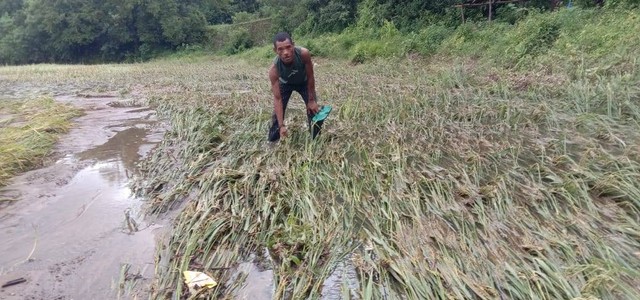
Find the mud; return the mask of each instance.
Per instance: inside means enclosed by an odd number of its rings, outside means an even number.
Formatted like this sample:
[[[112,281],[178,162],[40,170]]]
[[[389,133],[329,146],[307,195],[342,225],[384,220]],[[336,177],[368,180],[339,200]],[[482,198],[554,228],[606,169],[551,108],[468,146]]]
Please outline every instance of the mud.
[[[86,115],[76,119],[74,128],[60,140],[46,167],[23,174],[13,179],[11,184],[0,191],[0,198],[8,198],[16,201],[5,201],[0,210],[0,284],[24,277],[26,282],[0,289],[0,299],[118,299],[145,298],[153,275],[155,244],[160,240],[163,227],[162,222],[146,223],[140,213],[143,202],[133,196],[128,186],[136,171],[136,164],[161,140],[164,129],[156,120],[154,111],[144,107],[132,107],[133,101],[110,96],[95,97],[58,96],[57,100],[71,103],[85,109]]]
[[[137,171],[137,164],[161,140],[165,130],[152,109],[136,106],[136,99],[121,99],[117,93],[85,94],[77,93],[73,96],[57,95],[56,100],[72,104],[85,110],[86,115],[76,119],[72,130],[62,137],[45,167],[21,175],[13,179],[11,184],[0,190],[0,199],[10,199],[0,203],[0,285],[19,279],[27,280],[0,290],[0,299],[147,299],[153,278],[155,246],[167,240],[169,218],[150,223],[141,216],[143,200],[133,197],[128,185]],[[254,257],[234,270],[238,276],[244,274],[242,287],[232,296],[236,299],[272,299],[274,291],[273,271]],[[324,283],[322,300],[340,299],[344,288],[348,288],[353,297],[358,284],[355,270],[346,262],[337,267]]]

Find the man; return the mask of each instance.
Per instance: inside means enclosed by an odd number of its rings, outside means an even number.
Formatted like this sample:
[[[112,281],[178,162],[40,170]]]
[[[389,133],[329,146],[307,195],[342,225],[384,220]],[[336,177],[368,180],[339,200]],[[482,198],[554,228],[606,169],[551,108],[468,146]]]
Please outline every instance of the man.
[[[311,119],[319,110],[316,97],[314,73],[310,53],[307,49],[300,47],[296,47],[290,35],[285,32],[278,32],[273,39],[274,51],[277,55],[272,65],[269,70],[269,77],[274,100],[274,113],[272,119],[272,124],[268,135],[269,141],[274,142],[287,136],[288,132],[287,128],[284,122],[285,111],[292,92],[295,91],[300,94],[307,108],[308,126],[314,139],[320,131],[319,124],[312,129]]]

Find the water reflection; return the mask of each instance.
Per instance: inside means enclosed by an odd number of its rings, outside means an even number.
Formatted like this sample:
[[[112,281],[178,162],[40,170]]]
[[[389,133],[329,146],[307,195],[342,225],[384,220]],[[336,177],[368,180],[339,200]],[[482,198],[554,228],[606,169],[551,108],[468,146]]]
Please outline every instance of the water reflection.
[[[152,263],[155,244],[153,226],[133,233],[127,231],[124,212],[130,209],[134,218],[141,202],[132,196],[128,185],[130,176],[137,168],[137,164],[151,148],[161,140],[164,129],[147,110],[123,108],[104,107],[102,99],[73,101],[87,108],[86,115],[75,119],[74,128],[66,135],[61,137],[55,152],[66,155],[54,164],[27,173],[16,178],[12,184],[3,189],[16,200],[16,204],[6,208],[0,215],[0,282],[21,276],[30,280],[11,291],[16,297],[6,299],[115,299],[112,283],[117,281],[120,275],[120,265],[124,263],[141,270]],[[7,294],[0,292],[0,299],[4,299]]]
[[[103,164],[99,171],[106,178],[110,181],[115,182],[124,182],[128,180],[127,173],[133,172],[141,158],[139,151],[140,147],[148,143],[145,139],[150,130],[148,128],[132,127],[118,132],[104,144],[82,152],[77,154],[77,158],[81,160],[95,160],[105,162],[110,162],[119,161],[122,163],[117,163]],[[120,169],[124,166],[124,170]]]

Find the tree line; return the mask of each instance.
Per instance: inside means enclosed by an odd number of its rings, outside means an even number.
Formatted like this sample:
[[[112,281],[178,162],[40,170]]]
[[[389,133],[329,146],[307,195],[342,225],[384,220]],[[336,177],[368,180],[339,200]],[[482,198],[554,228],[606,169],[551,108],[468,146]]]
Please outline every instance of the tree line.
[[[210,42],[207,33],[211,26],[264,18],[270,18],[270,32],[285,30],[300,35],[309,35],[340,31],[360,22],[372,26],[379,26],[385,21],[393,22],[400,30],[414,30],[435,22],[456,26],[462,22],[457,5],[467,3],[485,4],[489,0],[297,0],[3,0],[0,4],[0,64],[19,64],[48,62],[81,63],[121,61],[146,58],[162,52],[173,51]],[[638,5],[639,0],[613,0],[609,1],[579,0],[562,3],[558,0],[533,0],[509,3],[497,3],[491,6],[478,5],[466,11],[467,20],[481,20],[491,13],[497,16],[512,14],[523,8],[551,10],[561,5],[597,6],[610,3],[614,4]]]

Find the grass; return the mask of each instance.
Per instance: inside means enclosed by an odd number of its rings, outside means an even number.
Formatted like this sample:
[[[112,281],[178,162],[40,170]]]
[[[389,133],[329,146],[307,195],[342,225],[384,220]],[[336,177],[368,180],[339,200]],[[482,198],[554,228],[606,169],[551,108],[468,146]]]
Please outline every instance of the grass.
[[[357,270],[356,288],[345,287],[344,294],[366,299],[396,298],[423,299],[451,298],[458,299],[546,299],[587,298],[614,299],[639,297],[638,274],[640,167],[638,111],[632,99],[639,99],[638,73],[602,77],[571,80],[571,73],[517,72],[469,60],[446,63],[435,61],[379,61],[347,67],[345,61],[317,60],[318,86],[322,101],[336,107],[320,140],[309,141],[299,99],[286,116],[294,134],[274,148],[265,142],[271,108],[264,66],[232,61],[186,67],[179,76],[193,79],[172,94],[158,95],[152,100],[173,126],[165,142],[148,161],[146,182],[137,186],[157,212],[180,207],[173,238],[163,253],[166,262],[159,267],[154,299],[187,295],[179,272],[187,269],[210,270],[221,284],[207,295],[212,298],[231,298],[240,283],[231,281],[233,267],[253,254],[267,252],[275,275],[275,298],[319,298],[324,282],[338,264],[348,264]],[[196,70],[202,68],[218,70],[214,81]]]
[[[49,155],[59,135],[67,131],[71,126],[70,120],[80,114],[78,110],[68,105],[57,103],[52,98],[37,98],[26,100],[5,100],[0,102],[0,140],[0,186],[6,185],[8,180],[17,174],[41,165],[42,161]]]
[[[562,32],[563,25],[540,15],[522,28],[524,33],[543,23],[550,32],[560,30],[554,41],[532,34],[532,40],[546,40],[548,48],[526,48],[536,43],[525,43],[503,65],[496,54],[467,51],[479,42],[461,34],[489,36],[473,28],[461,29],[429,58],[367,58],[364,63],[353,63],[353,58],[315,60],[319,103],[335,106],[320,139],[310,141],[305,126],[304,107],[296,94],[286,117],[291,136],[274,147],[265,142],[272,106],[266,72],[269,61],[264,49],[240,57],[195,57],[160,60],[145,64],[94,66],[55,66],[0,68],[0,74],[17,95],[41,82],[51,89],[145,91],[156,110],[171,126],[164,140],[146,161],[134,189],[147,198],[150,211],[158,214],[178,209],[171,238],[158,253],[152,299],[189,298],[181,273],[185,270],[205,271],[221,284],[205,294],[212,299],[230,299],[243,283],[233,268],[250,257],[263,257],[274,274],[274,299],[320,298],[325,280],[339,269],[354,270],[355,276],[337,274],[342,298],[385,299],[632,299],[640,298],[640,217],[640,108],[640,74],[636,47],[614,47],[615,41],[594,48],[577,46],[582,39],[599,37],[587,33],[615,31],[619,24],[585,22],[585,34],[573,37]],[[633,45],[634,37],[620,33],[618,45]],[[632,28],[639,25],[632,12],[621,20]],[[601,47],[609,47],[610,56],[601,55]]]

